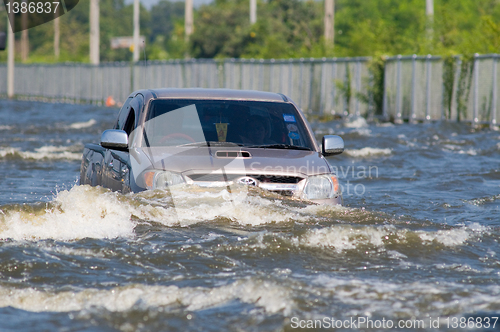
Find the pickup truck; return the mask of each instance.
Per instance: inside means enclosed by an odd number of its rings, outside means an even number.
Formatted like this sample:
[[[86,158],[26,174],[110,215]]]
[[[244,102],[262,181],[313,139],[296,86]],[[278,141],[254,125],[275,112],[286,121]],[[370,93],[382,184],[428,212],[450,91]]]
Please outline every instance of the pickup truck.
[[[114,127],[103,132],[99,144],[85,144],[80,173],[80,184],[101,186],[125,193],[149,190],[171,190],[185,186],[211,187],[216,186],[255,186],[287,196],[325,204],[342,204],[341,187],[332,167],[325,157],[343,152],[344,143],[341,137],[333,135],[323,136],[321,149],[304,115],[291,99],[282,94],[265,92],[222,89],[158,89],[136,91],[129,96],[120,111]]]

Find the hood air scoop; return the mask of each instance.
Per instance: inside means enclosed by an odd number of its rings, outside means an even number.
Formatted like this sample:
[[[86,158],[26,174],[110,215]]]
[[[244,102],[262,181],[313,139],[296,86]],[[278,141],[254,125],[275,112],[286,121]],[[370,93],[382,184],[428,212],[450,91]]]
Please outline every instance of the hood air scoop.
[[[249,152],[245,151],[220,151],[220,150],[216,152],[215,156],[218,158],[232,158],[230,159],[239,158],[243,158],[243,159],[247,158],[251,158],[251,156]]]

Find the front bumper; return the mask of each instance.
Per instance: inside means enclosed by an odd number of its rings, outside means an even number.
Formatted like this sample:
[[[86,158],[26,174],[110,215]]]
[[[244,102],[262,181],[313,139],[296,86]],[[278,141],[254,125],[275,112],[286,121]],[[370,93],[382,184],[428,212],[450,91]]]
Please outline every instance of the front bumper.
[[[326,199],[319,199],[309,200],[304,193],[304,189],[307,182],[307,177],[294,174],[290,175],[274,174],[238,174],[216,173],[189,173],[183,174],[187,184],[196,185],[202,187],[222,187],[234,185],[248,185],[255,186],[262,189],[280,194],[284,196],[298,199],[311,201],[318,204],[335,205],[343,205],[343,199],[340,192],[335,194],[334,197]]]

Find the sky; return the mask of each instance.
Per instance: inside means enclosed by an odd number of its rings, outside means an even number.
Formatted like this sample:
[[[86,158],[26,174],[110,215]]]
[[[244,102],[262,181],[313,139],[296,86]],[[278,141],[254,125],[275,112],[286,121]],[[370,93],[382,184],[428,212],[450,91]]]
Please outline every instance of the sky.
[[[144,6],[149,9],[151,8],[151,6],[159,2],[161,0],[140,0],[140,1],[143,5]],[[214,0],[193,0],[194,7],[197,7],[203,4],[206,4],[211,2]],[[133,3],[134,0],[126,0],[125,3]],[[183,2],[185,0],[169,0],[173,2],[176,1],[181,1]]]

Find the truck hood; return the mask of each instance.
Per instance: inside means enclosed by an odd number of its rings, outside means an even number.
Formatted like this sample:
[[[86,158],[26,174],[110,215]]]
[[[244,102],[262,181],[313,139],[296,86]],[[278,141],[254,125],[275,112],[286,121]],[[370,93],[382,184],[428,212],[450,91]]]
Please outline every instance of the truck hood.
[[[215,173],[222,172],[230,174],[291,174],[308,176],[319,174],[330,173],[328,164],[321,154],[315,151],[294,150],[288,149],[240,148],[214,147],[155,147],[136,149],[138,155],[147,156],[152,169],[167,170],[182,173]]]

